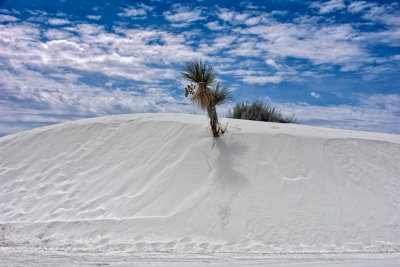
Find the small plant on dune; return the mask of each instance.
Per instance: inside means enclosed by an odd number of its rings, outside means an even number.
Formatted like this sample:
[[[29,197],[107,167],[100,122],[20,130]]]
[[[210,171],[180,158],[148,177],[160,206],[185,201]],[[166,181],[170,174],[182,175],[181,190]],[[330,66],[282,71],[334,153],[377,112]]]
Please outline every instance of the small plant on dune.
[[[284,115],[278,108],[271,106],[264,102],[260,101],[254,101],[250,102],[246,102],[238,103],[234,106],[232,110],[229,111],[227,117],[230,118],[249,120],[262,121],[268,122],[289,123],[298,123],[294,115],[288,116]]]
[[[218,137],[226,131],[220,127],[216,110],[216,106],[221,105],[232,99],[232,98],[229,88],[223,88],[219,82],[216,82],[216,73],[213,68],[213,67],[204,63],[200,60],[194,60],[185,63],[185,70],[180,74],[187,80],[191,82],[185,89],[185,96],[187,97],[191,96],[191,101],[192,101],[200,106],[202,110],[207,111],[210,122],[211,129],[214,137]]]

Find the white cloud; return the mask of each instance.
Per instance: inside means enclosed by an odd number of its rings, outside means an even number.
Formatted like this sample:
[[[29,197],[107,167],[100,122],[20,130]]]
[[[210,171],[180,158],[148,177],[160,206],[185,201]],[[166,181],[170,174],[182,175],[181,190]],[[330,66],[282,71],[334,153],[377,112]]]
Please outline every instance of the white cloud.
[[[276,63],[275,61],[271,59],[268,59],[267,58],[266,63],[276,69],[279,69],[280,68]]]
[[[255,57],[260,56],[267,53],[264,51],[263,50],[258,48],[257,46],[259,42],[256,40],[247,37],[245,41],[243,38],[237,40],[237,44],[231,48],[226,49],[228,54],[235,57],[239,56],[248,57]]]
[[[175,79],[179,73],[170,68],[166,69],[154,65],[161,64],[181,63],[191,58],[207,58],[203,54],[194,51],[191,47],[184,44],[186,40],[183,36],[172,34],[164,31],[114,28],[121,34],[106,32],[103,27],[90,24],[79,24],[75,27],[70,27],[57,31],[47,31],[43,34],[51,39],[47,41],[40,41],[40,31],[32,24],[21,24],[17,25],[0,25],[0,36],[4,46],[2,55],[10,60],[11,67],[28,66],[45,70],[59,68],[69,68],[75,70],[98,73],[108,76],[117,76],[137,81],[157,83],[169,79]]]
[[[283,22],[271,12],[262,14],[257,10],[246,10],[241,13],[230,9],[219,9],[212,14],[209,10],[178,5],[163,14],[172,26],[186,26],[192,23],[206,23],[209,15],[220,18],[204,25],[215,32],[204,32],[204,27],[195,27],[177,34],[166,26],[147,25],[131,29],[115,26],[111,32],[96,23],[97,17],[90,18],[92,23],[71,22],[67,19],[51,18],[53,25],[62,27],[42,29],[38,24],[21,21],[0,25],[1,58],[4,69],[0,75],[12,81],[0,83],[0,93],[6,93],[12,96],[22,95],[20,104],[13,102],[0,102],[0,113],[5,115],[4,106],[8,109],[8,116],[15,116],[15,121],[29,121],[28,113],[37,123],[60,121],[58,115],[67,114],[71,117],[100,115],[115,112],[161,111],[186,110],[185,100],[175,97],[163,85],[168,83],[169,88],[180,77],[177,66],[190,59],[201,58],[208,60],[224,75],[230,75],[237,81],[260,85],[317,76],[331,75],[334,70],[357,71],[365,79],[374,79],[396,68],[397,55],[382,61],[367,49],[367,45],[380,43],[397,46],[400,41],[395,10],[389,6],[376,4],[367,6],[363,1],[357,1],[358,5],[351,3],[347,9],[352,12],[360,12],[369,23],[385,23],[379,32],[362,32],[357,25],[346,23],[333,23],[322,16],[299,15],[294,19],[289,18]],[[338,110],[339,115],[331,120],[357,121],[356,117],[363,109],[345,105],[326,108],[297,104],[296,108],[305,116],[304,121],[322,121],[327,124],[329,118],[321,116],[307,117],[306,113],[313,109],[327,112]],[[145,18],[152,9],[136,5],[122,11],[119,15],[134,18]],[[84,79],[95,75],[104,78],[104,84],[89,85]],[[342,7],[332,5],[341,1],[328,1],[332,6],[321,6],[321,12],[332,12]],[[127,91],[118,90],[120,80],[133,84]],[[46,23],[49,14],[33,11],[41,19],[40,23]],[[375,118],[378,124],[386,120]],[[151,85],[151,90],[140,84]],[[290,63],[289,58],[294,59],[295,63]],[[312,91],[315,97],[320,95]],[[0,118],[0,130],[3,125]],[[373,61],[374,67],[368,66]],[[115,91],[107,92],[104,88]]]
[[[52,43],[51,48],[40,52],[47,46],[43,46],[37,51],[29,51],[35,54],[45,62],[31,62],[36,66],[40,65],[47,66],[57,65],[78,70],[99,72],[105,75],[119,76],[139,81],[148,82],[154,80],[172,79],[174,75],[170,72],[155,68],[153,72],[149,71],[144,71],[138,74],[131,70],[148,69],[147,65],[170,62],[182,62],[188,59],[200,57],[206,58],[213,57],[215,62],[229,61],[233,62],[240,57],[255,57],[264,61],[276,72],[268,75],[276,76],[283,80],[304,76],[314,71],[299,71],[294,68],[284,64],[286,58],[290,57],[306,59],[320,68],[328,64],[340,65],[342,71],[355,71],[363,69],[364,65],[370,60],[370,56],[363,46],[363,42],[377,40],[379,36],[368,36],[353,28],[350,24],[334,25],[315,23],[312,17],[304,16],[295,23],[283,23],[279,22],[267,13],[256,15],[255,11],[247,11],[241,15],[234,11],[227,9],[220,9],[217,14],[229,20],[230,24],[221,25],[219,21],[210,22],[205,25],[215,30],[231,30],[232,34],[214,33],[196,48],[191,48],[193,36],[200,36],[204,33],[199,30],[175,35],[164,30],[125,30],[121,27],[116,28],[117,34],[106,32],[103,27],[95,24],[79,24],[59,29],[49,29],[43,33],[50,40],[64,40],[77,44],[83,49],[81,52],[61,49],[61,43]],[[194,12],[193,21],[205,17],[200,8],[193,9],[180,5],[174,5],[172,11],[165,16],[170,15],[174,26],[187,26],[185,22],[178,22],[187,16],[186,12]],[[250,18],[257,18],[259,25],[245,28],[242,24],[234,23],[245,22]],[[383,40],[392,40],[393,36],[379,39]],[[223,55],[218,53],[222,51]]]
[[[250,13],[246,12],[239,12],[233,11],[229,9],[225,8],[220,8],[217,14],[220,19],[226,22],[228,22],[235,25],[236,24],[241,24],[245,23],[245,22],[250,15]]]
[[[237,15],[237,12],[233,11],[230,10],[226,8],[223,8],[219,10],[218,16],[221,20],[226,21],[231,21],[233,18],[236,13]]]
[[[0,134],[8,134],[15,130],[25,129],[75,118],[120,113],[143,112],[190,112],[192,106],[185,99],[173,96],[174,92],[168,88],[180,77],[179,72],[174,70],[174,64],[179,64],[191,58],[208,58],[187,45],[184,35],[172,34],[166,31],[154,30],[114,28],[116,33],[107,32],[103,27],[95,24],[79,24],[59,29],[49,29],[41,32],[37,24],[22,22],[21,23],[0,25],[1,52],[3,68],[0,72],[0,99],[6,100],[0,103],[0,110],[4,115],[0,120]],[[105,79],[104,85],[92,85],[83,81],[94,74]],[[118,90],[118,80],[131,83],[135,86],[127,90]],[[17,123],[18,127],[6,127],[10,122]],[[108,83],[112,85],[112,91],[104,90]],[[47,36],[47,40],[41,37]]]
[[[369,81],[378,79],[378,81],[380,77],[387,73],[392,73],[395,71],[397,71],[396,65],[386,64],[382,65],[379,65],[375,66],[371,65],[367,66],[362,69],[362,75],[363,79]]]
[[[246,51],[247,55],[272,55],[276,57],[285,58],[290,57],[307,59],[311,61],[315,64],[335,64],[339,65],[356,64],[362,64],[369,56],[358,41],[360,38],[359,33],[348,24],[342,25],[323,25],[304,23],[295,24],[293,23],[282,23],[274,22],[267,25],[261,25],[250,27],[244,29],[240,28],[235,30],[243,36],[250,35],[256,35],[264,41],[257,41],[250,50],[252,51]]]
[[[374,5],[376,4],[365,2],[367,1],[354,1],[356,2],[351,2],[349,6],[348,7],[349,12],[354,13],[358,13],[365,10],[366,9],[370,7],[376,6]]]
[[[376,94],[374,95],[359,95],[357,99],[358,103],[354,105],[346,105],[316,106],[307,104],[283,103],[274,103],[284,111],[291,114],[295,114],[300,123],[325,127],[346,129],[366,131],[375,131],[400,134],[400,123],[397,116],[400,112],[400,95],[388,94]]]
[[[49,51],[49,55],[51,53],[58,54],[62,55],[62,53],[67,53],[65,52],[70,51],[73,53],[77,53],[78,55],[82,55],[85,50],[85,49],[76,43],[71,41],[65,40],[53,40],[42,44],[45,50],[42,51]]]
[[[230,46],[232,45],[232,44],[237,38],[236,36],[228,35],[223,35],[225,36],[221,36],[214,39],[213,42],[214,42],[213,47],[215,49],[225,49]]]
[[[48,23],[53,26],[59,26],[68,24],[72,23],[69,20],[65,19],[56,18],[52,18],[48,20]]]
[[[245,20],[244,23],[247,26],[254,26],[259,24],[263,24],[267,25],[275,22],[275,20],[273,17],[276,15],[284,15],[287,13],[283,11],[273,11],[269,13],[264,13],[254,12],[256,11],[251,12],[247,11],[247,15]]]
[[[132,6],[123,9],[123,12],[118,13],[119,16],[124,17],[129,17],[132,19],[144,19],[147,17],[147,13],[153,10],[154,8],[150,6],[146,5],[142,3],[136,6]]]
[[[162,86],[152,87],[137,87],[140,91],[133,90],[129,91],[116,90],[110,91],[105,90],[101,87],[87,85],[78,81],[77,76],[73,74],[66,76],[63,71],[45,76],[38,72],[26,69],[20,69],[21,75],[12,72],[0,70],[0,74],[4,79],[1,84],[2,90],[0,100],[0,110],[3,116],[0,120],[0,134],[8,134],[14,131],[28,129],[35,127],[83,117],[88,117],[122,113],[147,112],[189,112],[192,107],[182,98],[176,98],[172,96],[170,91]],[[15,123],[20,125],[16,128],[12,127],[4,127],[8,123]],[[60,77],[63,81],[57,81]],[[18,99],[17,101],[11,99]]]
[[[47,16],[48,14],[47,12],[40,10],[27,10],[29,9],[25,10],[30,14],[36,16]]]
[[[222,66],[221,65],[219,71],[217,72],[226,75],[234,75],[239,77],[246,76],[261,76],[266,74],[263,71],[259,70],[252,70],[240,68],[240,66],[236,66],[239,67],[234,69],[230,68],[229,69],[230,64],[226,64]]]
[[[254,4],[253,2],[249,1],[243,1],[239,3],[239,5],[244,7],[248,9],[260,9],[260,7],[255,5]]]
[[[178,4],[174,4],[171,9],[171,10],[164,12],[164,16],[169,22],[176,23],[171,25],[180,26],[186,26],[193,22],[201,20],[205,20],[206,18],[202,13],[202,9],[200,8],[196,8],[192,9],[186,6],[185,6]]]
[[[214,22],[209,22],[206,24],[204,25],[207,27],[211,30],[214,31],[218,31],[223,29],[224,27],[220,25],[221,24],[217,21],[212,21]]]
[[[18,18],[14,17],[15,16],[0,14],[0,23],[9,22],[18,21]]]
[[[87,15],[88,20],[89,19],[96,20],[100,20],[101,16],[102,15]]]
[[[72,33],[69,31],[62,29],[63,30],[57,29],[52,29],[48,28],[44,33],[44,36],[50,40],[55,40],[71,38],[72,37]]]
[[[21,14],[21,13],[13,8],[11,9],[0,9],[0,12],[6,14]]]
[[[286,64],[282,63],[278,64],[275,60],[269,58],[269,59],[266,60],[266,64],[269,65],[271,69],[277,71],[277,73],[284,76],[295,75],[299,75],[299,73],[295,68],[291,67]],[[304,73],[303,74],[304,76]]]
[[[311,4],[311,7],[319,10],[319,13],[323,14],[327,14],[332,12],[346,8],[346,6],[343,0],[329,0],[331,1],[321,2],[315,2]]]
[[[363,18],[367,20],[369,20],[376,23],[381,23],[385,24],[389,26],[396,27],[400,26],[400,16],[399,5],[393,5],[386,4],[382,5],[370,5],[370,8],[363,14]]]
[[[243,82],[250,84],[259,84],[261,85],[269,83],[279,83],[282,81],[282,77],[278,76],[244,76],[242,80],[243,80]]]
[[[252,26],[260,23],[261,19],[258,15],[257,17],[251,17],[247,19],[246,18],[245,24],[249,26]]]
[[[320,98],[320,95],[314,92],[311,92],[311,96],[315,98]]]
[[[144,17],[147,13],[145,9],[129,8],[130,9],[126,8],[125,7],[124,12],[118,13],[119,16],[129,17],[133,17],[135,18],[140,17]]]

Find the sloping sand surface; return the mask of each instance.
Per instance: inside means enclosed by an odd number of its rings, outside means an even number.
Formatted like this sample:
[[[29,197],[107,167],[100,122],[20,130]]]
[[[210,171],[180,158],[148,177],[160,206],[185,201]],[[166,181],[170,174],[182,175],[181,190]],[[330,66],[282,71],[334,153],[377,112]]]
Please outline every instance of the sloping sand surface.
[[[109,251],[207,253],[232,252],[236,253],[395,252],[400,250],[400,136],[312,127],[226,119],[221,120],[227,125],[227,134],[216,140],[212,139],[206,116],[170,114],[132,114],[81,120],[32,130],[0,138],[0,246],[7,247],[44,248],[77,251]]]

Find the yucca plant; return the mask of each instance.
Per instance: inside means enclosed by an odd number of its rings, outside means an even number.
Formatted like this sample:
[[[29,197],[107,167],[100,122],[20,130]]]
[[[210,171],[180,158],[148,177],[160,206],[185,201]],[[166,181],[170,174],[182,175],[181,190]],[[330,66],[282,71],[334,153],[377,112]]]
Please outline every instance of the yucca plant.
[[[190,61],[185,64],[185,70],[180,74],[187,80],[192,83],[185,88],[185,97],[192,95],[191,100],[207,112],[210,122],[211,129],[214,137],[217,137],[224,133],[224,130],[220,127],[216,110],[216,106],[223,104],[232,99],[229,88],[222,88],[219,82],[216,82],[216,74],[212,66],[208,65],[197,59],[197,60]]]

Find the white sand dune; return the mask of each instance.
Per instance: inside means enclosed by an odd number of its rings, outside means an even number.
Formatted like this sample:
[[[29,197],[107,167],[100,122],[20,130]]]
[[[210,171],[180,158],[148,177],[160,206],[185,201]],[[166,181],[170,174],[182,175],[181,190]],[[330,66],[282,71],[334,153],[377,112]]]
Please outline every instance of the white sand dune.
[[[237,120],[223,119],[228,126],[228,133],[214,142],[205,116],[169,114],[132,114],[81,120],[32,130],[0,138],[0,247],[48,248],[87,251],[115,251],[205,253],[231,252],[240,253],[373,252],[400,252],[400,135],[394,135]]]

